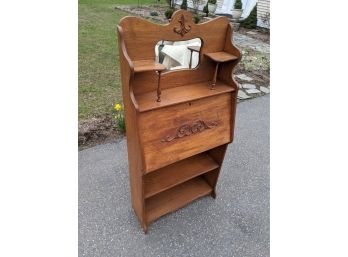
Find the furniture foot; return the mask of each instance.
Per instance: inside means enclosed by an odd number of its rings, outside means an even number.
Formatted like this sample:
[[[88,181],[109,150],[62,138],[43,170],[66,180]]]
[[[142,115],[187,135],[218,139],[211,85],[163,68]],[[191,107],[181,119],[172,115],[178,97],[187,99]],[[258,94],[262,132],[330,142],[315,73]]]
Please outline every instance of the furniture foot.
[[[146,224],[142,224],[142,226],[144,234],[147,234],[148,230],[148,226]]]
[[[215,189],[214,189],[211,194],[211,195],[215,200],[216,198],[216,194]]]

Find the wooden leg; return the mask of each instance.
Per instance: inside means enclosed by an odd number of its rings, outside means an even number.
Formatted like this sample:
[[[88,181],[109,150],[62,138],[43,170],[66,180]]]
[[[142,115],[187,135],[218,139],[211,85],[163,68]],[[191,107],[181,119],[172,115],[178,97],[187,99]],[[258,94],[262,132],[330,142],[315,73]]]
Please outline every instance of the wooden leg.
[[[142,224],[141,223],[144,234],[147,234],[148,230],[148,225],[146,224]]]
[[[161,75],[161,71],[158,71],[158,80],[157,95],[157,102],[161,102],[161,97],[160,99],[161,95],[160,81]]]
[[[211,86],[211,90],[213,90],[216,84],[217,74],[218,69],[219,65],[218,61],[216,64],[214,75]]]
[[[214,188],[211,194],[211,195],[215,200],[216,198],[216,193],[215,188]]]

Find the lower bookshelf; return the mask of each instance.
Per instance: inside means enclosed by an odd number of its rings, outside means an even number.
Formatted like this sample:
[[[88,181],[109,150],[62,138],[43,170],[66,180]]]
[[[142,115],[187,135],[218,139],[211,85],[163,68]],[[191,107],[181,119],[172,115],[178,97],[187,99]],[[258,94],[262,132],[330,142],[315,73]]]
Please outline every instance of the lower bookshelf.
[[[206,178],[213,173],[219,172],[219,164],[210,155],[208,151],[193,156],[162,168],[151,172],[144,175],[145,210],[147,224],[166,214],[176,210],[201,197],[211,194],[213,191],[213,184]]]
[[[208,195],[212,192],[212,187],[206,182],[202,176],[199,176],[178,185],[172,188],[162,192],[145,200],[146,218],[147,222],[151,222],[166,214],[176,210],[201,197]]]
[[[167,166],[163,168],[156,170],[145,175],[144,179],[145,189],[145,198],[148,198],[188,180],[195,177],[215,169],[220,166],[212,159],[208,153],[204,152],[193,156],[173,164]]]

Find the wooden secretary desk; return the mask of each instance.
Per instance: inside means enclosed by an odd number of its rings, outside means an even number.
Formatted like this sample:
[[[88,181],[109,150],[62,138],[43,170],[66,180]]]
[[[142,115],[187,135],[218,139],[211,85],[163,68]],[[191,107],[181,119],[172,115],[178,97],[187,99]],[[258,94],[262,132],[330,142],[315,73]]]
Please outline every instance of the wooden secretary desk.
[[[149,223],[168,213],[176,210],[201,197],[208,195],[216,197],[215,188],[227,146],[233,139],[238,86],[232,76],[233,69],[241,59],[241,53],[232,43],[232,29],[226,17],[219,17],[207,22],[199,24],[194,23],[190,12],[179,10],[174,13],[171,22],[165,25],[158,25],[141,18],[128,16],[123,18],[117,27],[119,44],[119,56],[121,68],[122,89],[125,112],[132,206],[146,234]],[[202,43],[199,52],[199,65],[194,69],[168,70],[163,64],[156,62],[155,49],[156,43],[162,40],[177,41],[189,40],[194,38],[200,38]]]

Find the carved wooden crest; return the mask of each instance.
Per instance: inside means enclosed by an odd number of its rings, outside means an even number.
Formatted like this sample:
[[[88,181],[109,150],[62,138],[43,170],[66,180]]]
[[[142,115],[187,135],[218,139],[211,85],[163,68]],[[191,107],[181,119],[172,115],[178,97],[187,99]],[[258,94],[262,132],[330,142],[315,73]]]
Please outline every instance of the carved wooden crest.
[[[186,124],[179,127],[174,135],[169,135],[165,137],[160,141],[163,142],[169,142],[175,139],[176,139],[202,132],[203,131],[206,129],[210,129],[215,127],[219,124],[218,123],[217,121],[208,121],[198,120],[200,121],[195,122],[192,124]]]
[[[182,14],[179,20],[177,21],[180,23],[180,27],[178,28],[175,27],[174,30],[174,32],[182,36],[183,36],[191,30],[191,26],[189,25],[188,24],[186,28],[186,20],[183,14]]]

